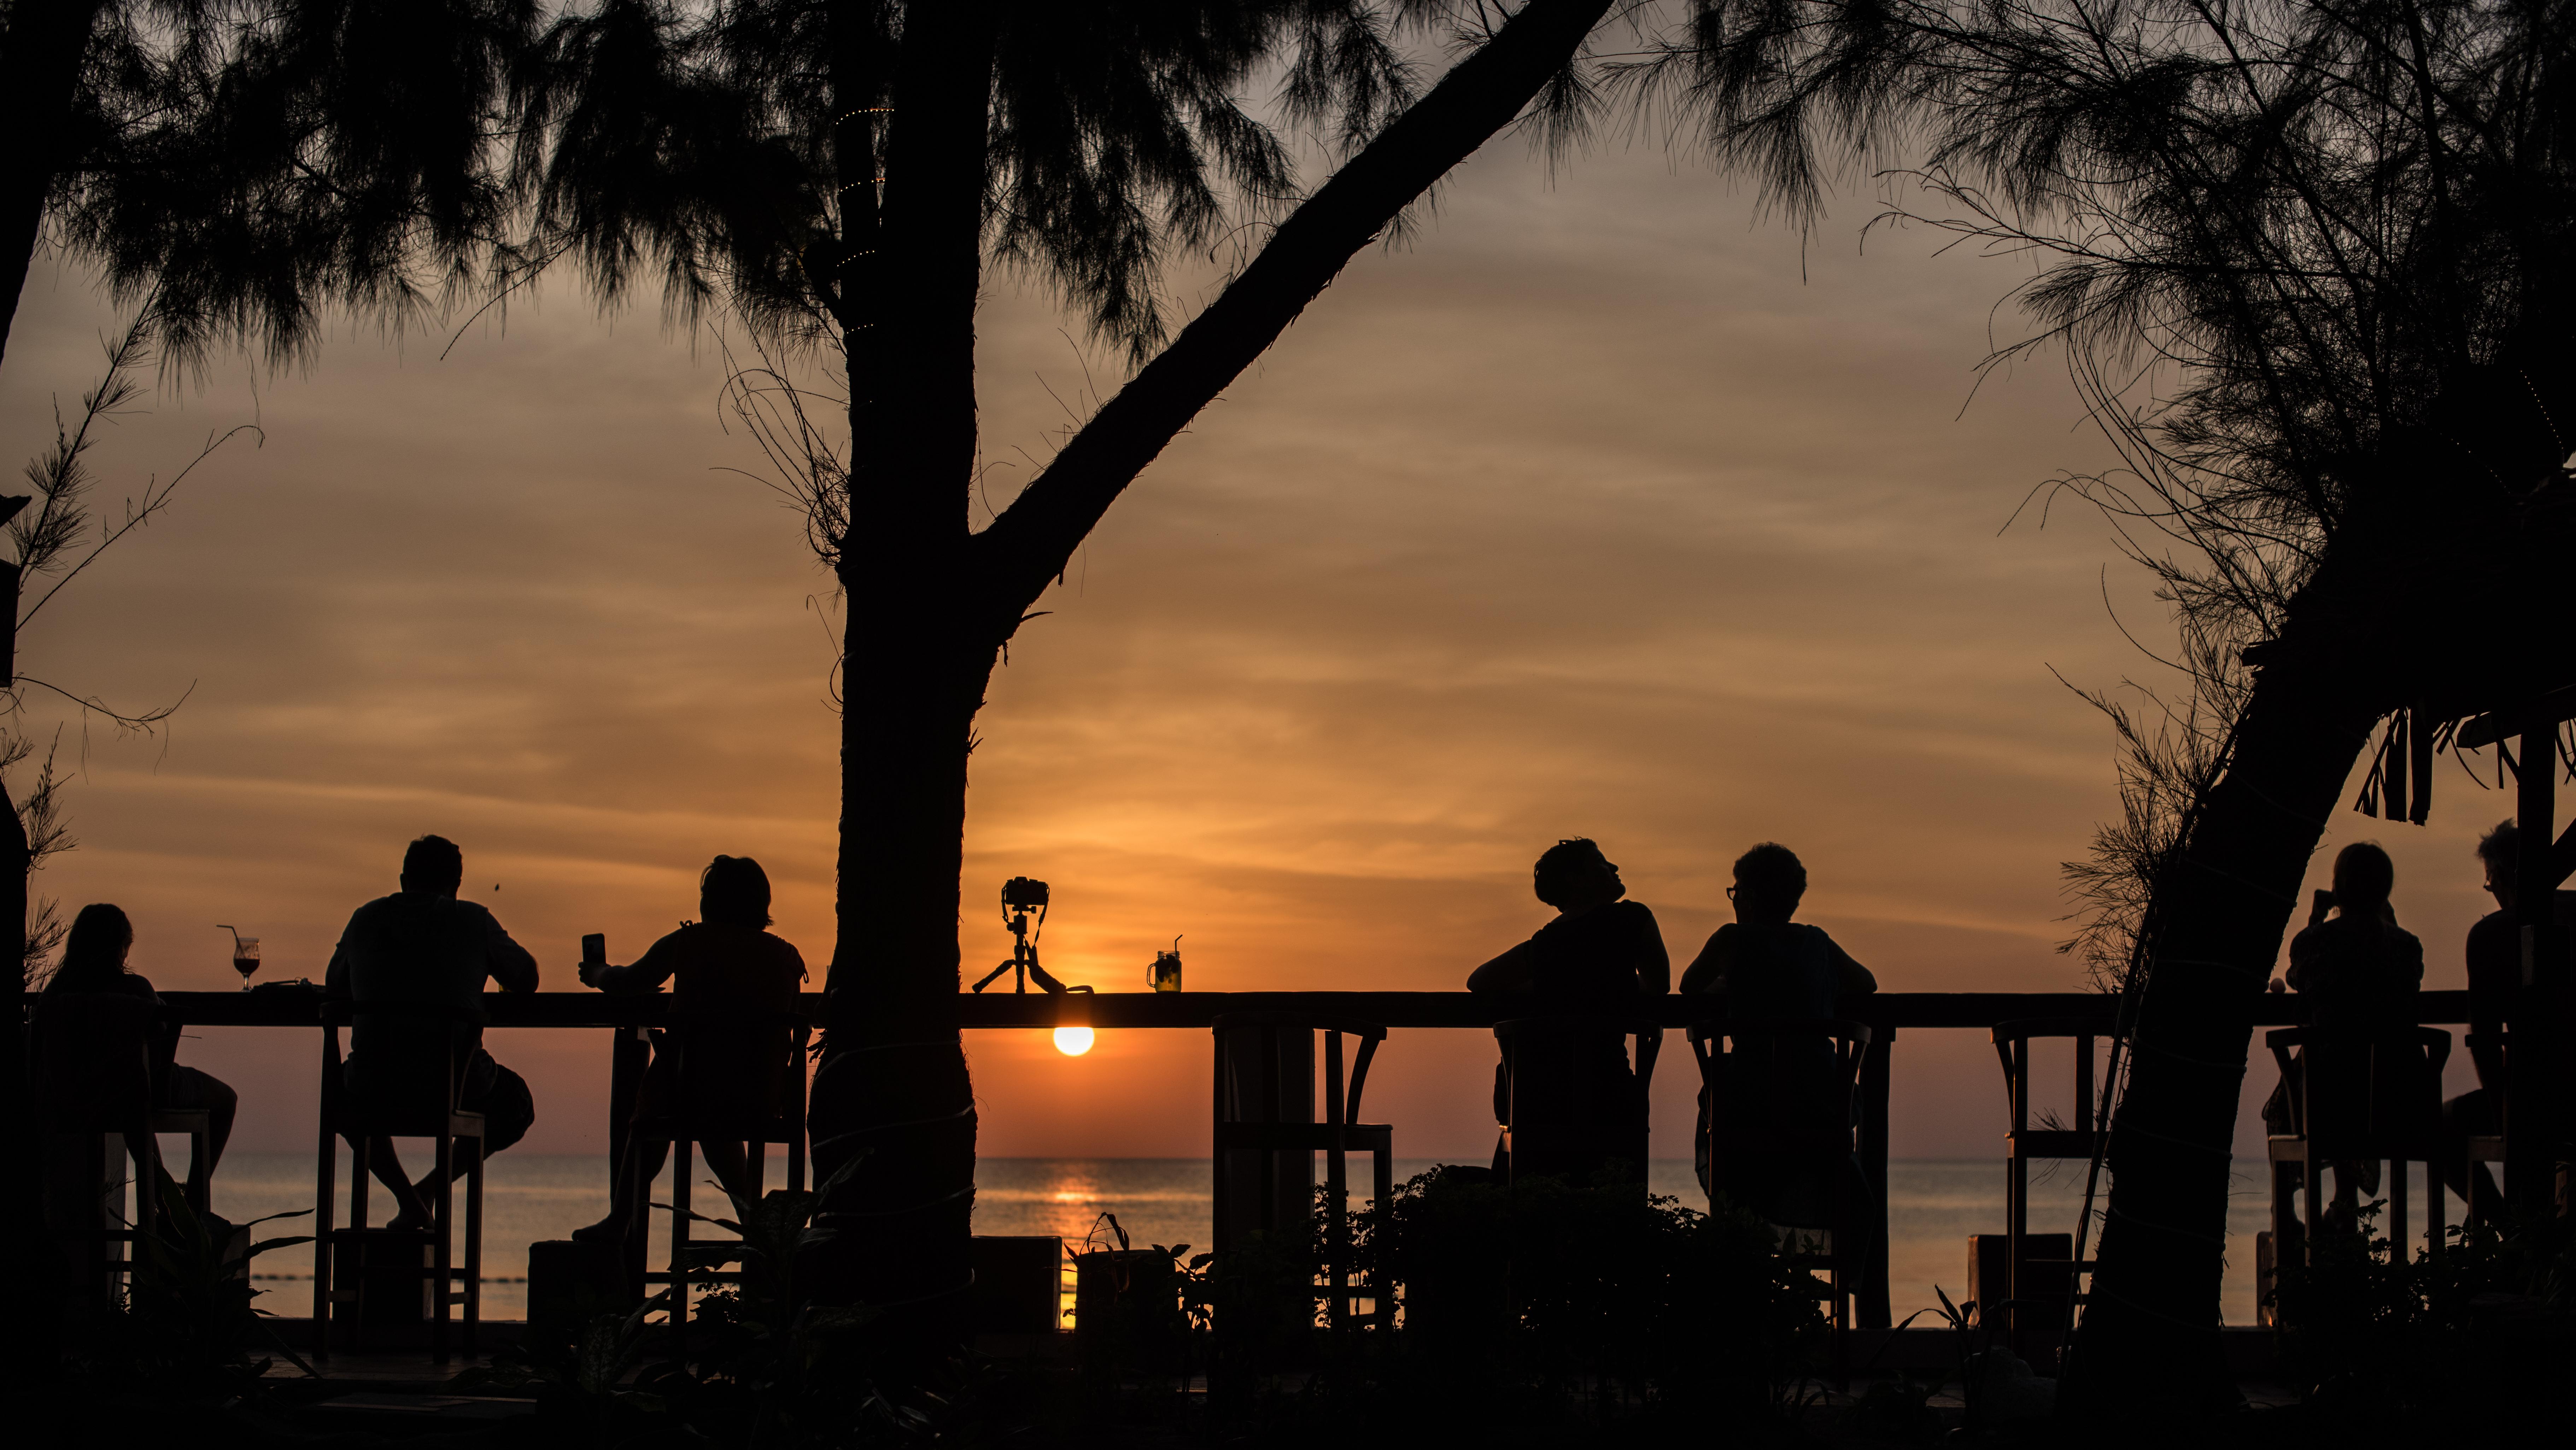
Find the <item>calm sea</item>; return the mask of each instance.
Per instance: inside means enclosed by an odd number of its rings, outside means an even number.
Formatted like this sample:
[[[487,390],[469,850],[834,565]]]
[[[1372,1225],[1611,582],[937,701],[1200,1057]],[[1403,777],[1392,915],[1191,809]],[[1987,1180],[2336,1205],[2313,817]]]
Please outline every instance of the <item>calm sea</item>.
[[[1209,1164],[1201,1159],[1056,1160],[987,1158],[978,1162],[977,1233],[1058,1235],[1078,1244],[1111,1212],[1137,1244],[1207,1244],[1211,1219]],[[1956,1298],[1965,1293],[1968,1235],[2003,1229],[2004,1171],[1996,1161],[1898,1161],[1890,1167],[1891,1295],[1897,1317],[1934,1305],[1936,1284]],[[507,1154],[494,1160],[486,1203],[486,1314],[497,1319],[522,1317],[527,1243],[562,1237],[606,1212],[607,1164],[605,1157]],[[229,1156],[216,1180],[215,1209],[235,1221],[312,1207],[314,1188],[312,1160],[304,1155],[240,1153]],[[2264,1226],[2265,1208],[2252,1175],[2240,1175],[2230,1212],[2228,1273],[2223,1308],[2229,1323],[2253,1323],[2253,1234]],[[310,1249],[301,1246],[264,1255],[256,1264],[273,1313],[309,1314]],[[2034,1180],[2032,1222],[2035,1231],[2070,1231],[2080,1209],[2083,1177],[2079,1171]],[[1651,1189],[1694,1205],[1702,1201],[1687,1161],[1653,1163]],[[654,1261],[666,1258],[667,1214],[655,1214]],[[262,1235],[301,1233],[310,1219],[292,1219],[261,1229]],[[1426,1160],[1397,1160],[1398,1180],[1434,1166]],[[773,1162],[771,1184],[783,1182],[783,1167]],[[340,1202],[345,1207],[345,1157]]]

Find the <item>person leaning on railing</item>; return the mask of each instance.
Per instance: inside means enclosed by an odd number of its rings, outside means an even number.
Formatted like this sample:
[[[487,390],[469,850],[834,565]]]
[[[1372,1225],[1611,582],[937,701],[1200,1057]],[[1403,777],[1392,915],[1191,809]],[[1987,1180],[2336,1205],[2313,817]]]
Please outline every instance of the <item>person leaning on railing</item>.
[[[483,1050],[480,1018],[486,977],[508,992],[535,992],[539,986],[539,966],[483,906],[457,898],[462,878],[461,850],[441,836],[426,835],[410,843],[404,858],[398,892],[358,907],[345,928],[326,972],[326,995],[354,1003],[417,1004],[454,1008],[469,1017],[452,1025],[454,1045],[468,1049],[456,1105],[485,1117],[485,1136],[476,1164],[520,1141],[535,1122],[533,1100],[525,1081]],[[425,1052],[415,1029],[358,1015],[342,1077],[353,1101],[409,1093],[418,1074],[434,1074],[448,1054]],[[393,1195],[400,1211],[387,1228],[426,1229],[432,1220],[426,1198],[437,1191],[436,1171],[416,1184],[405,1175],[390,1138],[378,1137],[369,1158],[374,1173]]]
[[[584,965],[583,983],[614,995],[650,994],[671,982],[677,1008],[693,1003],[793,1011],[808,970],[794,945],[769,932],[772,886],[756,859],[717,855],[701,875],[700,918],[660,938],[633,965]],[[739,1094],[738,1101],[691,1102],[692,1109],[717,1112],[755,1106],[779,1092],[776,1074],[788,1041],[783,1024],[757,1024],[717,1031],[700,1022],[690,1041],[690,1082],[699,1093]],[[625,1162],[612,1166],[612,1212],[598,1223],[573,1232],[576,1241],[622,1243],[637,1226],[628,1220],[635,1197],[617,1190],[630,1183],[650,1183],[670,1152],[667,1141],[630,1139]],[[679,1067],[662,1034],[656,1032],[654,1055],[635,1108],[638,1118],[666,1117],[679,1106]],[[743,1142],[709,1141],[700,1145],[708,1164],[729,1191],[749,1197],[753,1180]]]
[[[1681,993],[1717,995],[1738,1044],[1727,1069],[1742,1077],[1759,1072],[1760,1081],[1743,1080],[1728,1095],[1732,1105],[1768,1104],[1773,1111],[1793,1111],[1808,1097],[1830,1112],[1843,1093],[1829,1040],[1780,1041],[1757,1063],[1742,1048],[1762,1020],[1846,1018],[1854,1001],[1878,990],[1874,976],[1819,927],[1792,921],[1808,883],[1805,866],[1788,847],[1766,841],[1748,850],[1736,861],[1729,896],[1737,919],[1718,928],[1682,975]],[[1728,1192],[1778,1226],[1828,1227],[1829,1172],[1858,1172],[1856,1165],[1799,1163],[1741,1150],[1729,1161]],[[1703,1090],[1696,1144],[1697,1171],[1704,1189],[1711,1180],[1709,1098]]]
[[[1642,998],[1661,997],[1669,991],[1670,961],[1654,916],[1643,904],[1627,900],[1619,873],[1593,840],[1564,839],[1541,855],[1533,869],[1534,893],[1560,913],[1528,939],[1473,970],[1466,986],[1475,993],[1536,993],[1555,1003],[1597,1003],[1602,1021],[1597,1033],[1588,1028],[1558,1071],[1531,1075],[1515,1100],[1506,1067],[1497,1067],[1494,1110],[1499,1121],[1539,1116],[1570,1130],[1538,1135],[1545,1140],[1581,1144],[1576,1152],[1555,1155],[1538,1170],[1586,1183],[1616,1162],[1640,1182],[1645,1174],[1648,1106],[1626,1052],[1623,1014],[1634,1013]],[[1524,1161],[1515,1170],[1526,1177],[1533,1165]]]

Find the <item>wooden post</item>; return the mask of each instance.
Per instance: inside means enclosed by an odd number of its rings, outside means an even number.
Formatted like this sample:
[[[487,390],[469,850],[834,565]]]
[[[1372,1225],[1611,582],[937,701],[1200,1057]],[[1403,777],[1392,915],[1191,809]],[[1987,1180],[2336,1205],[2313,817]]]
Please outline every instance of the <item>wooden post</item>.
[[[2557,1121],[2558,1022],[2565,984],[2566,943],[2554,911],[2554,786],[2559,767],[2556,720],[2549,711],[2535,710],[2523,726],[2518,766],[2516,891],[2522,946],[2522,977],[2510,1026],[2505,1194],[2518,1213],[2535,1218],[2551,1212],[2555,1197]]]
[[[614,1206],[632,1210],[629,1239],[619,1257],[632,1293],[643,1297],[649,1237],[649,1183],[628,1181],[642,1176],[627,1157],[632,1123],[638,1104],[651,1053],[648,1028],[640,1025],[613,1028],[609,1136]]]
[[[1864,1329],[1887,1329],[1892,1321],[1889,1275],[1888,1198],[1890,1059],[1896,1032],[1892,1025],[1877,1026],[1862,1061],[1860,1084],[1862,1106],[1860,1153],[1862,1166],[1870,1181],[1870,1235],[1864,1258],[1864,1271],[1854,1307],[1857,1327]]]

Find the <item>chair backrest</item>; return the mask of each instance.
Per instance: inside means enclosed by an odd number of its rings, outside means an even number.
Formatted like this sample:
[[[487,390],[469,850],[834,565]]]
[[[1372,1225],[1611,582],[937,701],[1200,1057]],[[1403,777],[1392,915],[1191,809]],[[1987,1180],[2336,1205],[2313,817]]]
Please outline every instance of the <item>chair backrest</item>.
[[[1220,1121],[1313,1122],[1314,1105],[1313,1033],[1323,1032],[1325,1057],[1322,1103],[1326,1124],[1359,1122],[1369,1067],[1388,1030],[1379,1024],[1290,1013],[1245,1012],[1220,1014],[1212,1020],[1218,1071],[1216,1115]],[[1359,1045],[1345,1084],[1343,1036],[1354,1038]],[[1291,1045],[1301,1039],[1308,1045],[1301,1055]]]
[[[1512,1178],[1555,1176],[1582,1183],[1614,1163],[1623,1164],[1636,1186],[1643,1187],[1650,1148],[1648,1093],[1661,1030],[1637,1014],[1608,1011],[1503,1020],[1493,1027],[1502,1058],[1495,1077],[1494,1109],[1507,1134],[1509,1171]],[[1626,1037],[1638,1037],[1634,1063],[1628,1059]]]
[[[1386,1031],[1382,1026],[1289,1013],[1249,1012],[1221,1014],[1214,1018],[1214,1123],[1313,1125],[1317,1118],[1315,1034],[1321,1030],[1325,1039],[1323,1098],[1326,1124],[1346,1125],[1358,1119],[1369,1064]],[[1213,1166],[1213,1226],[1218,1249],[1234,1247],[1248,1232],[1304,1223],[1311,1212],[1315,1185],[1313,1151],[1233,1147],[1216,1151]],[[1361,1044],[1347,1087],[1344,1083],[1342,1037],[1355,1036]]]
[[[41,1121],[49,1131],[141,1133],[147,1126],[151,1109],[151,1070],[158,1008],[149,998],[122,993],[52,992],[32,997],[35,1083]]]
[[[439,1003],[336,999],[323,1004],[327,1056],[341,1024],[351,1027],[351,1047],[344,1071],[345,1090],[326,1099],[351,1131],[398,1136],[440,1136],[457,1106],[475,1032],[484,1019],[480,1010]]]
[[[2299,1088],[2299,1123],[2314,1155],[2331,1158],[2382,1158],[2423,1156],[2440,1136],[2441,1078],[2452,1046],[2449,1031],[2412,1025],[2377,1033],[2309,1026],[2270,1030],[2265,1038],[2286,1076],[2295,1073]],[[2291,1049],[2298,1049],[2297,1067],[2291,1066]]]
[[[805,1061],[812,1028],[802,1012],[773,1005],[714,999],[675,999],[662,1048],[673,1055],[679,1080],[678,1100],[691,1115],[736,1115],[804,1122]]]
[[[1722,1161],[1725,1152],[1796,1155],[1848,1154],[1857,1122],[1857,1091],[1861,1062],[1874,1033],[1867,1024],[1844,1019],[1715,1019],[1693,1024],[1687,1032],[1701,1075],[1714,1164]]]
[[[1547,1075],[1569,1070],[1605,1041],[1620,1039],[1620,1050],[1627,1051],[1626,1037],[1635,1037],[1632,1069],[1640,1091],[1649,1091],[1662,1037],[1662,1028],[1643,1016],[1611,1012],[1499,1020],[1493,1028],[1507,1071],[1516,1082],[1524,1072]]]
[[[2094,1042],[2119,1037],[2116,1020],[2105,1017],[2063,1017],[2008,1020],[1994,1025],[1991,1035],[2006,1082],[2012,1132],[2028,1130],[2031,1097],[2029,1044],[2035,1039],[2072,1039],[2074,1044],[2074,1112],[2070,1121],[2077,1131],[2091,1131],[2095,1122],[2096,1090]]]

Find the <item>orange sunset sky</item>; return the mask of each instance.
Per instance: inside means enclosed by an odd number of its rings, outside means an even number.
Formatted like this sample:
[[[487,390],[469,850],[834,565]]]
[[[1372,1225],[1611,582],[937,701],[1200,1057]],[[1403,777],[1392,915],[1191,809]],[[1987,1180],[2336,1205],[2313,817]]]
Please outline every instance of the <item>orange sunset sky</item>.
[[[1527,888],[1530,859],[1558,836],[1598,837],[1684,962],[1719,920],[1732,856],[1763,838],[1796,847],[1815,880],[1806,909],[1895,990],[2068,990],[2058,869],[2115,803],[2108,729],[2061,684],[2160,678],[2112,617],[2152,645],[2170,636],[2099,515],[2015,510],[2038,482],[2109,463],[2053,357],[1977,383],[1973,364],[2020,325],[1999,302],[2028,264],[1949,253],[1926,231],[1859,232],[1880,200],[1850,197],[1807,240],[1757,219],[1751,194],[1653,145],[1603,148],[1556,173],[1505,141],[1464,167],[1409,246],[1367,253],[1117,506],[998,672],[974,760],[964,891],[969,974],[1008,954],[995,892],[1014,873],[1054,883],[1046,961],[1065,979],[1128,991],[1179,933],[1191,988],[1445,988],[1546,917]],[[165,988],[229,988],[222,920],[264,938],[270,977],[317,976],[350,909],[391,888],[404,841],[437,830],[464,845],[468,885],[569,990],[581,932],[604,930],[619,961],[694,911],[694,873],[716,851],[757,855],[779,885],[778,932],[826,963],[837,738],[826,695],[830,583],[718,406],[719,352],[644,310],[603,322],[567,279],[440,353],[456,322],[393,341],[343,323],[307,372],[218,357],[202,386],[172,378],[95,453],[102,512],[233,423],[261,423],[191,477],[172,510],[85,575],[20,641],[27,673],[129,709],[192,694],[157,738],[122,738],[29,692],[21,727],[59,737],[76,849],[37,877],[44,896],[124,904],[139,929],[134,965]],[[1107,1033],[1085,1059],[1059,1057],[1038,1033],[971,1036],[987,1154],[1196,1156],[1207,1144],[1204,1033]],[[986,469],[974,507],[1001,504],[1122,366],[1005,273],[992,276],[981,337]],[[2429,829],[2338,817],[2327,844],[2374,835],[2396,851],[2400,918],[2427,938],[2430,987],[2460,986],[2459,937],[2484,905],[2469,842],[2511,804],[2448,773]],[[92,377],[112,313],[84,275],[38,262],[0,376],[0,445],[27,457]],[[1491,1040],[1477,1033],[1397,1032],[1371,1085],[1403,1155],[1483,1155]],[[1981,1034],[1923,1033],[1899,1040],[1895,1151],[1909,1157],[1995,1154],[2002,1094]],[[311,1036],[205,1031],[184,1052],[244,1090],[243,1148],[311,1143]],[[541,1119],[525,1151],[596,1151],[604,1141],[605,1034],[500,1033],[492,1045],[535,1085]],[[1686,1153],[1688,1058],[1675,1050],[1657,1086],[1659,1155]],[[1177,278],[1185,305],[1214,274]]]

